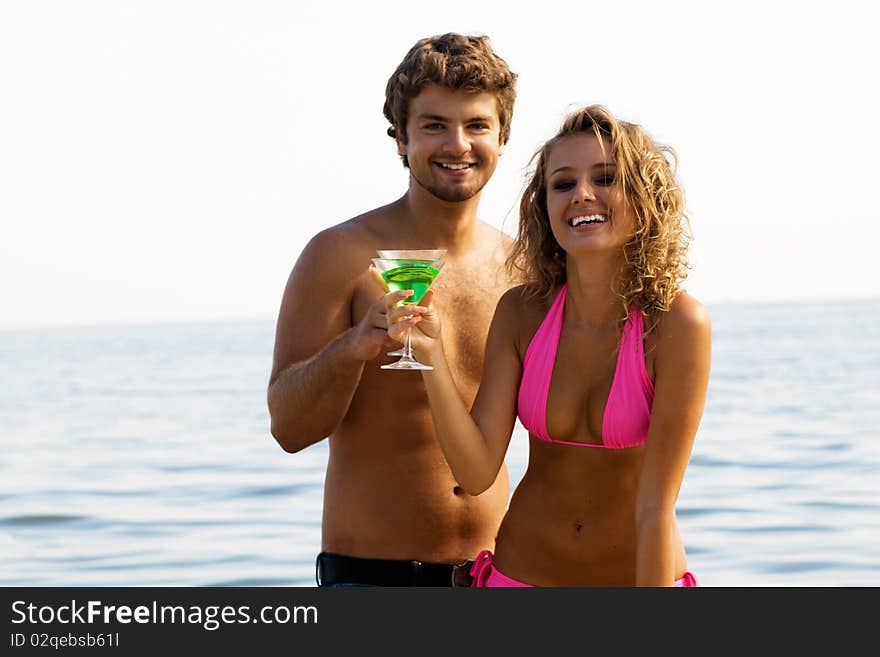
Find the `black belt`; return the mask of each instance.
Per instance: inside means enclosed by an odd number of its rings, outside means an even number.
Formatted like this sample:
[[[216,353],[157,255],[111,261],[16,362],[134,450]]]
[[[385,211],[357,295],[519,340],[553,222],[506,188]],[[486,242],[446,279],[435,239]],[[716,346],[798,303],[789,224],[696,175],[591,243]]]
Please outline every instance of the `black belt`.
[[[415,586],[430,587],[451,587],[455,564],[400,560],[371,559],[351,557],[322,551],[316,558],[316,579],[319,586],[350,585],[411,587]]]

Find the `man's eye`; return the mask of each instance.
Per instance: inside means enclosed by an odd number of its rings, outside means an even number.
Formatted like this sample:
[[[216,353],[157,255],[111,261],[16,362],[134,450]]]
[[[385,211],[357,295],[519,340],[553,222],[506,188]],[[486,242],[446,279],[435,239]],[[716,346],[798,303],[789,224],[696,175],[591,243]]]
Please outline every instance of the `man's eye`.
[[[438,130],[443,128],[442,124],[436,123],[432,123],[424,126],[425,130]]]
[[[489,128],[488,124],[482,123],[475,123],[470,125],[470,128],[473,130],[483,131],[484,130],[488,130]]]

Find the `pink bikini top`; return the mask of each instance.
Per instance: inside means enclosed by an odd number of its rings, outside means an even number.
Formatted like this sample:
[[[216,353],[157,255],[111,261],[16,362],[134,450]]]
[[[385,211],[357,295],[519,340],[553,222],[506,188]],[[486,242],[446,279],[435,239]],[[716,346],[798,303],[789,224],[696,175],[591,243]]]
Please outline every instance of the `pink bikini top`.
[[[627,448],[644,444],[647,435],[654,393],[654,387],[646,372],[643,340],[644,327],[641,313],[632,309],[623,328],[614,377],[605,408],[602,424],[602,443],[598,444],[554,440],[547,434],[546,415],[548,393],[560,337],[567,287],[565,283],[531,341],[524,357],[522,377],[518,397],[518,415],[523,426],[530,432],[542,440],[560,444],[590,447]]]

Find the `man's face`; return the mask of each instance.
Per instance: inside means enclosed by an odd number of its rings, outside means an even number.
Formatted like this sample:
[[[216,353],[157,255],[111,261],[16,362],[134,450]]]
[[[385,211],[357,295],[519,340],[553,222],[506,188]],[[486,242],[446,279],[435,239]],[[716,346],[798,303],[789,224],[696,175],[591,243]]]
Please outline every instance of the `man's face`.
[[[442,201],[459,202],[470,199],[479,193],[493,174],[503,149],[500,143],[500,124],[496,97],[490,93],[453,90],[435,85],[428,85],[410,102],[408,122],[406,128],[407,144],[398,137],[398,153],[407,157],[413,181]]]

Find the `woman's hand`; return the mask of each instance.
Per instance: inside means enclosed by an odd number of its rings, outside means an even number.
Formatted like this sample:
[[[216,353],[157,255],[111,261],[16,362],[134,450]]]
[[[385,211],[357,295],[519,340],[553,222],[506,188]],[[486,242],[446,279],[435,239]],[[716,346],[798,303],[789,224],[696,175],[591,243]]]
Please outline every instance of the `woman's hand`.
[[[441,323],[439,315],[432,306],[434,291],[428,290],[418,305],[412,304],[400,303],[412,295],[412,289],[388,293],[383,299],[387,313],[388,333],[392,339],[401,342],[405,342],[407,330],[411,330],[412,349],[420,361],[424,354],[425,360],[431,360],[430,353],[440,345]]]

